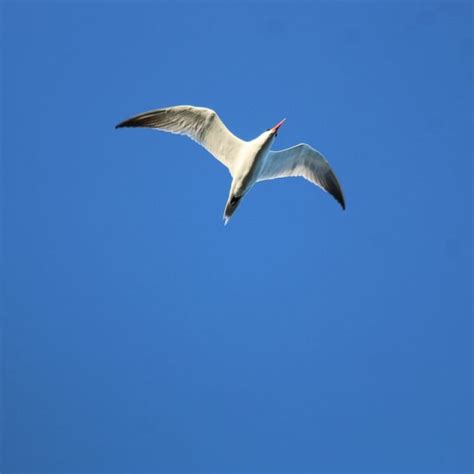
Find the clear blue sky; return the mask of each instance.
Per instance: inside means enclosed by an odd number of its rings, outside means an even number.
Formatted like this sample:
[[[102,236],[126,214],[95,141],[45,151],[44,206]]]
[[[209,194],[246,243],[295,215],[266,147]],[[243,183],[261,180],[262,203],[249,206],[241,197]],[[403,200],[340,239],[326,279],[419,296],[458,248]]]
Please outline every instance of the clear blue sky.
[[[2,106],[5,306],[3,325],[3,472],[356,472],[469,472],[471,468],[471,312],[472,2],[401,2],[219,3],[4,3],[2,7],[3,102]],[[249,140],[287,116],[274,146],[282,148],[305,141],[326,154],[344,187],[348,207],[344,213],[329,196],[302,179],[268,181],[252,189],[226,228],[222,216],[230,182],[227,171],[191,140],[149,130],[114,130],[115,123],[142,111],[181,103],[214,107],[234,133]]]

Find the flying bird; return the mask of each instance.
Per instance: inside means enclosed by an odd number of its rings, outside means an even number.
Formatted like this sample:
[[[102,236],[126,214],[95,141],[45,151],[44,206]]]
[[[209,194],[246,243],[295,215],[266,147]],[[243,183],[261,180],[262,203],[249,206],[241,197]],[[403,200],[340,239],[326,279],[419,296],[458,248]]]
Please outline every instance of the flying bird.
[[[271,148],[280,128],[285,123],[285,118],[252,140],[246,141],[237,137],[229,131],[215,111],[208,108],[189,106],[176,106],[154,110],[137,115],[118,124],[115,128],[130,127],[138,127],[153,128],[177,134],[186,135],[201,145],[220,162],[227,167],[232,177],[232,182],[224,213],[224,225],[228,222],[238,207],[242,199],[257,182],[286,177],[303,177],[332,195],[345,210],[345,201],[341,187],[329,164],[322,154],[307,144],[302,143],[286,149],[275,151]]]

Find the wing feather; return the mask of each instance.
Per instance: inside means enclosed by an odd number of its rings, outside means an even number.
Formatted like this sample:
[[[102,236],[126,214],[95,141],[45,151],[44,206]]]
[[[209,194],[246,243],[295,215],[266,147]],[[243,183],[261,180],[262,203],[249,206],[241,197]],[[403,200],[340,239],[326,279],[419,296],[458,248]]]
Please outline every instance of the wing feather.
[[[234,135],[230,132],[215,111],[207,108],[188,106],[177,106],[154,110],[137,115],[118,124],[115,128],[130,127],[140,127],[153,128],[187,136],[200,144],[219,161],[229,168],[231,175],[236,156],[245,142]]]
[[[345,201],[342,189],[335,174],[327,161],[321,153],[306,144],[300,144],[290,148],[278,151],[270,151],[256,181],[260,181],[288,177],[303,177],[332,195],[339,203],[344,210],[345,208]]]

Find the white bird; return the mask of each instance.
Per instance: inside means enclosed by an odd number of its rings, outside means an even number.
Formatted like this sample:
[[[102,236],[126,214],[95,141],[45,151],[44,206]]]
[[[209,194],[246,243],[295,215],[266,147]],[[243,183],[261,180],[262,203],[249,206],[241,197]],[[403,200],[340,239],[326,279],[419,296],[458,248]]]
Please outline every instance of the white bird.
[[[280,127],[286,119],[284,119],[252,140],[248,141],[241,140],[229,131],[215,111],[205,108],[190,106],[176,106],[146,112],[119,123],[115,128],[128,127],[144,127],[157,129],[187,136],[199,143],[219,161],[227,167],[232,177],[232,182],[224,213],[224,223],[226,224],[234,213],[242,199],[257,182],[279,178],[298,176],[305,178],[333,196],[345,210],[345,202],[341,187],[329,164],[321,153],[304,143],[282,150],[276,151],[270,150]]]

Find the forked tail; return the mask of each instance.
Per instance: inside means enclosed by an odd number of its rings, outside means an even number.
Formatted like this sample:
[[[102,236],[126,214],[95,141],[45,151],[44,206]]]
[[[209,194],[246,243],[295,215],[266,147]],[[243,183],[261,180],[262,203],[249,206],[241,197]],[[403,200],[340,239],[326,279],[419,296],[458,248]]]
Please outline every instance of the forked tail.
[[[224,225],[226,225],[230,219],[237,208],[241,200],[242,196],[235,196],[231,194],[227,202],[224,213]]]

